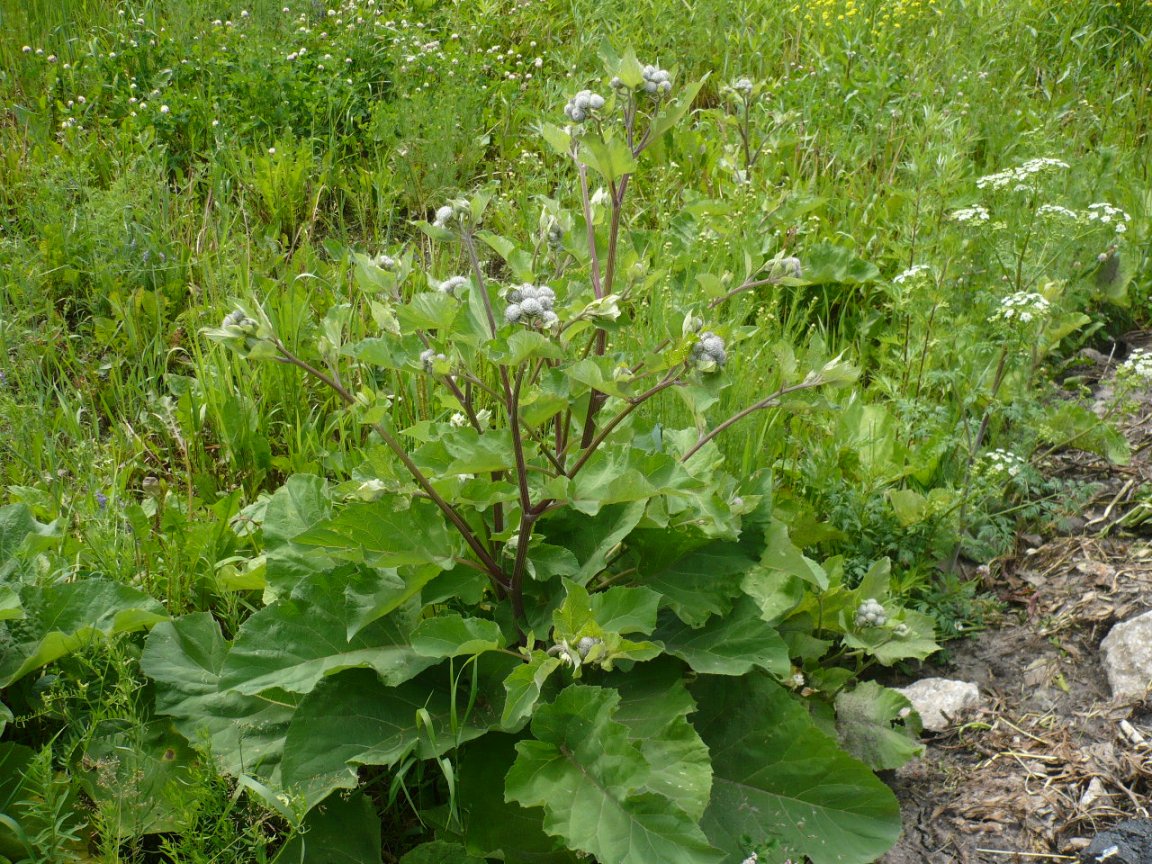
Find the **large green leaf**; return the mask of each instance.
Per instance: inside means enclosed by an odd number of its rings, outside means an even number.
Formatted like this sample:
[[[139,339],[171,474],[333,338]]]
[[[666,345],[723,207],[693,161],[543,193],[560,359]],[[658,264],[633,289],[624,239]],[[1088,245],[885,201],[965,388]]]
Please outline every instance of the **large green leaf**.
[[[722,861],[722,856],[707,843],[695,820],[671,799],[651,791],[654,771],[627,726],[613,719],[621,697],[612,689],[574,685],[565,689],[552,704],[538,708],[531,725],[536,740],[520,741],[516,746],[518,756],[506,779],[506,798],[524,805],[544,807],[544,830],[564,839],[569,847],[595,856],[603,864],[703,864]]]
[[[0,661],[0,688],[6,687],[23,676],[100,638],[144,629],[167,619],[163,606],[141,591],[100,578],[87,578],[82,581],[42,587],[28,586],[19,593],[24,614],[22,619],[8,624],[14,643],[7,647]]]
[[[750,597],[739,600],[728,615],[711,617],[702,627],[691,628],[673,615],[666,613],[652,638],[663,641],[666,651],[684,660],[698,673],[742,676],[754,668],[760,668],[782,678],[789,673],[791,665],[786,645],[774,627],[763,620],[758,606]]]
[[[234,644],[224,660],[220,675],[220,687],[251,695],[275,688],[301,694],[310,691],[322,677],[351,667],[370,667],[390,683],[401,683],[431,665],[435,661],[417,655],[410,645],[408,629],[398,618],[399,612],[374,622],[349,636],[349,622],[343,581],[338,572],[319,575],[300,584],[292,595],[260,610],[241,625]]]
[[[646,785],[648,790],[668,798],[693,819],[699,822],[709,801],[712,778],[711,760],[706,746],[686,717],[697,709],[684,683],[682,663],[664,658],[637,666],[614,679],[621,695],[621,701],[614,719],[628,727],[630,738],[639,745],[647,762],[654,768]]]
[[[711,800],[702,824],[710,840],[737,862],[757,846],[779,842],[782,853],[796,859],[806,855],[816,864],[868,864],[889,849],[899,835],[901,824],[899,806],[893,794],[868,768],[841,750],[835,741],[816,728],[806,710],[779,685],[762,675],[751,675],[740,681],[703,675],[691,689],[699,707],[694,724],[710,750],[714,774]]]
[[[430,502],[414,502],[408,509],[396,510],[391,499],[384,498],[377,501],[350,504],[331,519],[321,523],[295,537],[295,542],[302,545],[321,547],[333,556],[378,567],[433,564],[449,570],[459,550],[461,541],[456,533],[448,528],[440,511]]]
[[[645,505],[642,500],[625,504],[615,504],[604,507],[594,517],[573,512],[563,513],[542,523],[543,532],[551,545],[567,548],[573,552],[580,563],[579,571],[571,578],[581,584],[585,584],[605,567],[611,554],[618,544],[630,534],[644,514]]]
[[[122,839],[152,833],[181,831],[191,826],[196,816],[196,806],[186,792],[193,780],[191,766],[197,757],[166,719],[140,725],[117,721],[106,721],[92,730],[81,763],[74,767],[74,773],[88,796],[105,812],[115,812],[117,818],[104,826],[104,830]]]
[[[311,811],[304,820],[303,829],[288,840],[275,857],[272,864],[380,864],[382,843],[380,819],[371,798],[363,794],[353,794],[348,796],[329,800],[322,806]]]
[[[656,531],[656,536],[645,539],[641,559],[641,576],[645,585],[662,593],[668,606],[687,624],[695,626],[703,624],[710,616],[726,614],[732,607],[733,599],[741,594],[740,584],[743,573],[756,563],[746,542],[712,541],[701,547],[684,550],[675,537]]]
[[[514,864],[575,864],[585,858],[565,848],[561,841],[546,834],[542,826],[542,811],[537,808],[524,808],[512,801],[506,801],[503,793],[504,779],[514,760],[516,738],[508,734],[490,733],[481,739],[463,747],[457,758],[457,802],[464,819],[463,842],[469,851],[482,857],[495,858]]]
[[[220,687],[220,675],[228,649],[218,624],[209,613],[195,613],[176,620],[156,625],[149,635],[141,659],[141,668],[156,684],[156,712],[174,718],[177,729],[193,744],[208,744],[218,769],[229,774],[249,773],[273,780],[277,780],[284,737],[299,697],[288,693],[269,694],[265,697],[247,696]]]
[[[422,844],[405,854],[400,860],[400,864],[486,864],[485,859],[469,854],[466,848],[460,844],[441,841],[433,841]]]
[[[331,508],[326,491],[326,484],[323,479],[313,475],[300,474],[289,477],[286,483],[271,496],[265,509],[263,525],[263,535],[267,549],[275,548],[293,539],[308,529],[330,517]]]
[[[562,665],[561,660],[542,651],[533,651],[530,661],[516,666],[505,680],[506,699],[501,724],[505,729],[514,730],[529,717],[536,704],[547,681],[554,671]]]
[[[466,618],[454,613],[446,613],[423,620],[413,631],[411,639],[413,650],[420,656],[436,658],[448,658],[475,654],[498,649],[504,646],[505,640],[498,624],[490,620],[475,618]]]
[[[355,788],[359,765],[392,766],[411,753],[422,759],[437,757],[499,725],[503,706],[503,679],[516,660],[507,656],[488,655],[481,659],[482,666],[476,680],[477,692],[471,692],[471,669],[465,671],[453,688],[448,665],[440,666],[397,686],[389,686],[370,670],[351,669],[325,679],[303,700],[288,730],[282,772],[284,785],[300,791],[310,805],[322,800],[336,788]]]
[[[860,684],[850,691],[842,691],[835,697],[836,727],[841,743],[849,752],[876,770],[895,769],[921,754],[924,748],[918,740],[919,726],[911,712],[911,703],[906,697],[894,690],[870,681]]]
[[[0,506],[0,577],[6,577],[17,568],[17,554],[30,535],[39,535],[43,537],[51,537],[53,533],[53,526],[40,523],[35,519],[31,509],[24,503]]]

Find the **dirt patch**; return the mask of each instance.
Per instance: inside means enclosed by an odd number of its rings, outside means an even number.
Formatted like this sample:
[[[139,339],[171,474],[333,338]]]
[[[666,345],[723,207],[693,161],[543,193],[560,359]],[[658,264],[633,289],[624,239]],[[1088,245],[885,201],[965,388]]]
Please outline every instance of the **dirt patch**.
[[[1132,464],[1117,468],[1085,454],[1068,454],[1046,468],[1056,473],[1099,481],[1101,492],[1079,521],[1080,535],[1024,543],[1016,556],[993,566],[989,586],[1007,605],[1003,618],[973,638],[949,644],[946,660],[924,674],[957,678],[978,684],[985,705],[958,728],[926,740],[925,755],[888,778],[901,803],[905,830],[900,842],[879,864],[1003,864],[1007,862],[1076,861],[1092,836],[1122,821],[1152,814],[1152,702],[1113,701],[1099,657],[1099,644],[1113,624],[1152,609],[1152,544],[1144,534],[1152,528],[1152,510],[1147,503],[1152,485],[1152,433],[1148,410],[1131,417],[1125,431],[1135,451]]]

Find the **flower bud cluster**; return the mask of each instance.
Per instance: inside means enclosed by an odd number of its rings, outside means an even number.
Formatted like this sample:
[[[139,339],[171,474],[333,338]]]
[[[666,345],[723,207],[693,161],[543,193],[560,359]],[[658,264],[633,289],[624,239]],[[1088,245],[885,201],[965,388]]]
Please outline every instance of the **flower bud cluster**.
[[[802,278],[803,269],[802,264],[799,258],[792,256],[777,259],[771,262],[770,276],[773,278],[791,278],[798,279]]]
[[[702,332],[697,342],[692,346],[691,359],[698,364],[707,365],[723,366],[727,361],[726,347],[723,339],[710,331]]]
[[[751,79],[746,77],[742,77],[734,82],[731,86],[733,91],[746,95],[751,95],[754,88],[754,85]]]
[[[584,122],[591,111],[598,110],[604,106],[605,102],[603,97],[588,90],[582,90],[569,100],[563,112],[574,122],[579,123]]]
[[[564,234],[564,229],[557,220],[553,219],[548,225],[546,232],[546,238],[549,246],[553,249],[559,249],[562,245]]]
[[[1035,319],[1046,315],[1051,307],[1048,300],[1038,293],[1021,291],[1012,294],[1002,299],[999,306],[989,318],[989,322],[1003,321],[1007,322],[1016,321],[1023,323],[1030,323]]]
[[[539,324],[546,327],[550,327],[558,322],[558,317],[554,311],[555,291],[546,285],[538,286],[526,283],[509,290],[506,296],[509,303],[505,310],[505,320],[511,323]]]
[[[438,353],[433,349],[429,348],[421,352],[420,357],[420,361],[425,371],[430,373],[433,371],[434,365],[437,361],[447,361],[448,358],[442,353]]]
[[[440,293],[447,294],[451,296],[456,296],[458,290],[468,285],[468,278],[461,276],[455,276],[438,283],[436,290]]]
[[[855,624],[858,628],[869,627],[882,627],[888,622],[887,614],[883,606],[875,598],[868,598],[861,603],[856,612],[855,619]]]
[[[238,309],[225,316],[222,322],[222,328],[226,328],[235,327],[247,333],[254,333],[257,327],[257,322],[249,317],[242,310]]]
[[[656,97],[668,94],[672,88],[670,76],[668,72],[653,65],[645,65],[642,71],[644,82],[641,86],[644,91]]]
[[[453,222],[461,221],[467,210],[466,202],[454,202],[440,207],[436,211],[434,219],[432,223],[434,227],[443,228],[449,228]]]
[[[390,271],[395,270],[399,264],[398,260],[386,254],[381,253],[373,259],[373,264],[380,269]]]

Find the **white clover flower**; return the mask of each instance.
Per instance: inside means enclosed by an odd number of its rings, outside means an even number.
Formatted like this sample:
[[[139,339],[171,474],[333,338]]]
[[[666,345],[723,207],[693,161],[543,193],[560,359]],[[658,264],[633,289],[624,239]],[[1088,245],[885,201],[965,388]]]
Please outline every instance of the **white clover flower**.
[[[574,122],[580,123],[584,122],[592,111],[598,110],[604,106],[605,99],[589,90],[582,90],[569,100],[564,109],[564,113]]]
[[[953,221],[960,222],[984,223],[989,221],[990,217],[989,211],[984,207],[979,204],[953,211],[949,216]]]
[[[459,289],[468,285],[468,278],[461,276],[455,276],[438,283],[436,291],[456,297],[456,293]]]
[[[931,272],[931,266],[926,264],[918,264],[912,266],[893,278],[894,283],[900,285],[907,283],[915,283],[925,281],[927,277]]]
[[[1010,322],[1015,320],[1024,323],[1029,323],[1038,318],[1044,317],[1050,309],[1050,304],[1048,300],[1038,293],[1021,291],[1012,294],[1002,299],[998,308],[990,315],[988,321],[994,323],[999,321]]]
[[[887,614],[882,604],[872,597],[863,601],[858,608],[855,615],[855,624],[857,628],[872,627],[880,627],[887,623]]]
[[[698,340],[692,347],[690,359],[701,366],[704,371],[716,371],[726,363],[727,359],[726,346],[724,341],[721,337],[710,331],[701,332]]]
[[[999,190],[1012,187],[1014,191],[1030,191],[1034,186],[1030,181],[1038,175],[1051,172],[1055,170],[1064,170],[1070,167],[1066,162],[1052,158],[1036,158],[1025,162],[1015,168],[981,177],[976,182],[977,188],[983,189],[988,188]]]

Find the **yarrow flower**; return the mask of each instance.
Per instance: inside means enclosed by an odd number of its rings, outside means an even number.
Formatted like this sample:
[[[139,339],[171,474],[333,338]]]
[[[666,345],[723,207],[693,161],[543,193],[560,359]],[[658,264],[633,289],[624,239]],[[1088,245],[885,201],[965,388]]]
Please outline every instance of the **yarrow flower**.
[[[1019,455],[1003,449],[999,448],[982,455],[977,469],[979,474],[986,479],[1002,481],[1014,479],[1020,476],[1028,466],[1028,461]]]
[[[1014,168],[981,177],[976,182],[977,188],[983,189],[988,188],[999,190],[1012,186],[1013,191],[1029,191],[1034,187],[1030,182],[1036,175],[1069,168],[1068,163],[1052,158],[1036,158],[1025,162]]]
[[[555,291],[546,285],[538,286],[526,283],[509,290],[506,297],[509,303],[505,310],[505,319],[510,323],[538,324],[545,327],[551,327],[560,320],[554,311]]]
[[[461,276],[455,276],[438,283],[436,290],[440,293],[447,294],[451,296],[456,296],[456,293],[459,289],[468,285],[468,278]]]
[[[605,103],[605,99],[589,90],[582,90],[569,100],[564,109],[564,113],[574,122],[581,123],[586,120],[590,112],[602,108]]]
[[[872,627],[880,627],[887,623],[888,616],[882,604],[872,597],[863,601],[858,608],[855,615],[855,624],[857,628]]]
[[[958,222],[968,222],[983,223],[989,221],[990,215],[988,210],[984,207],[977,204],[970,207],[958,209],[949,214],[952,220]]]
[[[1002,299],[999,306],[988,319],[991,322],[1003,321],[1007,322],[1016,321],[1028,323],[1047,314],[1050,308],[1050,302],[1040,294],[1033,292],[1016,292]]]
[[[1117,369],[1117,378],[1132,385],[1147,385],[1152,384],[1152,352],[1141,349],[1135,349],[1129,356]]]
[[[1080,217],[1078,213],[1066,207],[1052,204],[1043,204],[1036,211],[1038,216],[1042,217],[1067,219],[1073,221],[1078,221]]]
[[[1127,224],[1130,220],[1129,214],[1119,208],[1104,202],[1100,202],[1089,205],[1087,215],[1088,222],[1098,222],[1102,224],[1114,224],[1115,233],[1124,233],[1127,229]]]
[[[900,285],[907,283],[914,283],[926,278],[931,271],[931,266],[926,264],[918,264],[912,266],[893,278],[894,283]]]
[[[701,333],[697,342],[693,345],[690,356],[692,360],[707,370],[712,370],[723,366],[726,362],[727,358],[725,342],[721,337],[710,331]]]

